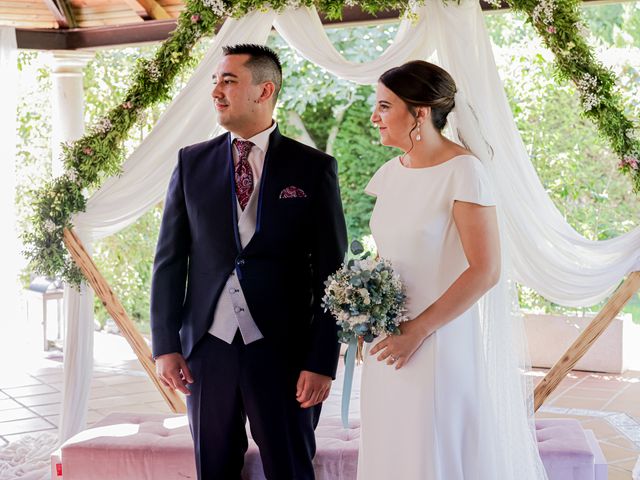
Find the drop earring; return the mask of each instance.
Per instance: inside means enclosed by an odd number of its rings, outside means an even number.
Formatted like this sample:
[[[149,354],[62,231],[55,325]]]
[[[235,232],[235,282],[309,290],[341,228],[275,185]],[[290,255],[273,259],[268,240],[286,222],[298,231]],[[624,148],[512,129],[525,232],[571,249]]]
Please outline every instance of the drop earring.
[[[416,141],[421,141],[421,135],[420,131],[421,125],[422,124],[418,123],[418,132],[416,136]]]

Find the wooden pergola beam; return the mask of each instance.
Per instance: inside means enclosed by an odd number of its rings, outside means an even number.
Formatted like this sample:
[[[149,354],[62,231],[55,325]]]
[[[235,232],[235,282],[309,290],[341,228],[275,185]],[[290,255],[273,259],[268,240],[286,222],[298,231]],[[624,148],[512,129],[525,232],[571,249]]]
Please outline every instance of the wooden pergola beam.
[[[68,28],[76,28],[77,24],[73,10],[73,8],[69,0],[56,0],[59,5],[60,9],[64,16],[67,22]]]
[[[148,18],[155,20],[169,20],[174,18],[166,12],[167,11],[155,0],[124,0],[134,8],[139,9],[138,5],[142,7],[145,11]]]
[[[59,28],[65,29],[69,28],[69,23],[63,11],[59,7],[55,0],[43,0],[46,6],[52,14]]]
[[[127,340],[147,374],[171,409],[175,413],[186,413],[186,406],[183,400],[177,392],[163,385],[157,377],[151,352],[147,344],[127,314],[125,309],[105,279],[100,272],[78,237],[73,230],[64,229],[64,242],[75,262],[82,271],[86,279],[118,326],[123,336]]]
[[[640,271],[631,273],[623,283],[616,291],[595,318],[585,329],[535,388],[534,395],[534,410],[537,411],[544,402],[577,363],[587,352],[591,346],[607,328],[625,305],[640,288]]]
[[[177,21],[174,19],[168,20],[150,20],[140,23],[103,27],[75,28],[71,27],[67,30],[57,31],[53,29],[36,29],[22,28],[16,29],[17,43],[18,48],[45,50],[94,48],[150,42],[158,42],[166,40],[177,25]],[[385,11],[374,15],[364,12],[358,6],[344,8],[342,20],[330,20],[321,15],[322,23],[329,26],[343,25],[348,26],[398,20],[398,12],[393,10]],[[500,7],[496,8],[485,1],[481,0],[481,8],[488,13],[509,10],[508,4],[503,0]],[[586,4],[612,3],[619,0],[582,0]],[[151,0],[144,0],[145,4]],[[69,25],[76,25],[72,21]]]

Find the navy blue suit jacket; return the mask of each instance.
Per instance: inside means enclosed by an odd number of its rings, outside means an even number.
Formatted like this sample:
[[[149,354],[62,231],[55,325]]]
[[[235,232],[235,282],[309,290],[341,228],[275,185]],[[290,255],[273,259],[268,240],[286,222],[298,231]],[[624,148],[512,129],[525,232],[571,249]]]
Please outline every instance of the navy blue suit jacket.
[[[325,279],[340,267],[347,245],[345,224],[338,187],[336,162],[334,158],[281,135],[277,128],[271,134],[261,181],[255,234],[243,250],[239,240],[230,135],[224,134],[209,141],[182,148],[169,184],[153,269],[151,296],[151,323],[153,356],[179,351],[187,359],[197,342],[208,332],[218,299],[231,272],[235,269],[253,318],[265,338],[278,343],[297,368],[335,377],[339,348],[335,319],[321,307]],[[301,189],[307,194],[302,198],[280,198],[281,191],[291,185]]]

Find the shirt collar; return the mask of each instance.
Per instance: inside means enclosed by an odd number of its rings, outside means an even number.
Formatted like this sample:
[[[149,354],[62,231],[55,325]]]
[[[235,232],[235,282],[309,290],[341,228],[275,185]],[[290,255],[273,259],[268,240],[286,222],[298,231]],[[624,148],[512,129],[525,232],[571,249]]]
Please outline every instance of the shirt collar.
[[[267,129],[255,135],[248,139],[245,139],[231,132],[230,133],[232,142],[236,139],[251,141],[254,145],[262,150],[262,152],[266,152],[269,144],[269,140],[270,134],[274,131],[277,126],[277,122],[273,121],[272,125]]]

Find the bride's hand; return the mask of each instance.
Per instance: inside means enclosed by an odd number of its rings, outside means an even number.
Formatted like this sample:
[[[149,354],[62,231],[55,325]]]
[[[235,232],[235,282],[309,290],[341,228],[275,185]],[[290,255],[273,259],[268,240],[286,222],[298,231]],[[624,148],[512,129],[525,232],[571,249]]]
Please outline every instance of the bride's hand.
[[[415,320],[400,323],[401,334],[388,336],[375,345],[370,351],[370,355],[374,355],[381,352],[377,359],[379,361],[385,361],[389,365],[395,364],[396,369],[402,368],[409,360],[421,345],[427,337],[421,324]]]

